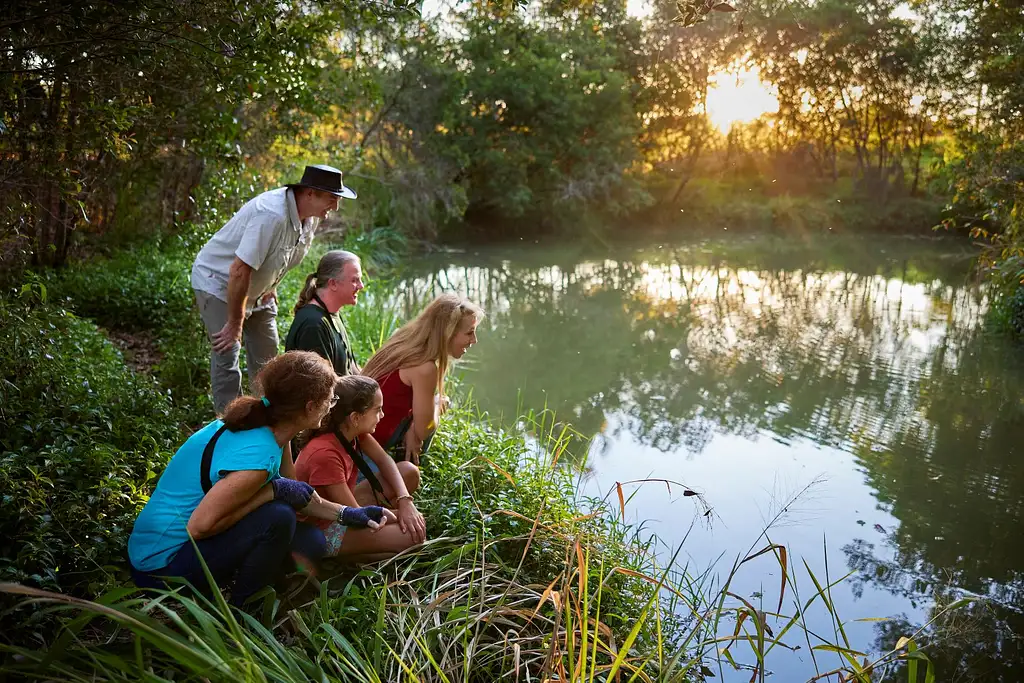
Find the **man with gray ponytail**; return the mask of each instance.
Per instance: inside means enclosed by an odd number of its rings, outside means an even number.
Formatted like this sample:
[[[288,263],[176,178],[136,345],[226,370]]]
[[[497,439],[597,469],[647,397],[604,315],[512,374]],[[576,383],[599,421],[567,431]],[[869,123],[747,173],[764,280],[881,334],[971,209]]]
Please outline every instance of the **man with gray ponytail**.
[[[202,319],[212,343],[211,380],[215,411],[221,415],[229,402],[241,395],[240,349],[244,334],[250,380],[278,351],[276,288],[285,274],[300,263],[308,252],[317,226],[327,213],[338,208],[339,198],[356,199],[356,193],[342,183],[342,172],[329,166],[307,166],[300,182],[263,193],[246,203],[233,218],[210,239],[199,253],[192,268],[191,282]]]
[[[355,254],[342,250],[331,250],[322,257],[315,271],[308,275],[295,308],[295,316],[285,342],[286,351],[299,350],[315,352],[330,361],[338,375],[358,374],[360,369],[353,352],[344,323],[335,315],[341,307],[355,305],[360,291],[364,288],[360,260]]]

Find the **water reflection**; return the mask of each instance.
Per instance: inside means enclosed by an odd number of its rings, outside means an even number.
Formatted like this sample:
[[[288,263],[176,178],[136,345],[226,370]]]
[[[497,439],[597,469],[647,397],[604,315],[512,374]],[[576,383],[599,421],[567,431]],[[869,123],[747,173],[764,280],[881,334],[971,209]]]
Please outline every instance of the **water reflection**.
[[[809,439],[853,454],[866,488],[898,523],[880,534],[867,525],[862,536],[844,539],[848,566],[859,570],[852,587],[857,596],[869,585],[926,608],[961,589],[992,596],[999,602],[970,615],[978,628],[955,630],[941,623],[932,631],[948,640],[940,663],[949,678],[996,680],[1024,660],[1008,626],[1022,626],[1018,611],[1024,608],[1024,549],[1019,541],[1024,490],[1021,352],[982,334],[985,294],[969,283],[963,249],[945,243],[871,239],[777,249],[755,242],[728,246],[699,244],[620,251],[615,257],[583,258],[571,253],[546,250],[469,256],[439,264],[409,280],[400,297],[410,312],[442,289],[456,289],[484,305],[489,314],[467,376],[478,402],[494,416],[512,417],[524,408],[550,407],[594,443],[589,452],[591,464],[611,455],[607,447],[626,431],[632,441],[679,457],[696,458],[718,434],[751,438],[768,432],[778,441]],[[877,646],[890,646],[911,625],[891,622],[878,629]],[[976,678],[968,663],[981,661],[993,677]]]

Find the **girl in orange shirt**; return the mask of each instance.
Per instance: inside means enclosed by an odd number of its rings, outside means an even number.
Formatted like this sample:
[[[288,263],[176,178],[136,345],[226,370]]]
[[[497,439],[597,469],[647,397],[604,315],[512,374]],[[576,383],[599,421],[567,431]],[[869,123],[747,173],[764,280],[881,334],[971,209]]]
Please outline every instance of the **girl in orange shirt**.
[[[367,560],[393,555],[425,540],[425,521],[415,506],[413,496],[419,484],[419,469],[410,462],[395,463],[371,436],[383,414],[383,397],[376,381],[366,376],[349,375],[339,378],[335,391],[338,401],[314,436],[302,450],[295,464],[296,478],[309,484],[326,500],[353,507],[384,504],[395,507],[399,523],[376,530],[347,527],[338,522],[311,520],[320,525],[327,539],[327,555]],[[361,472],[371,472],[371,480],[361,477]],[[379,478],[379,490],[375,491],[372,482]],[[363,460],[362,468],[356,461]]]

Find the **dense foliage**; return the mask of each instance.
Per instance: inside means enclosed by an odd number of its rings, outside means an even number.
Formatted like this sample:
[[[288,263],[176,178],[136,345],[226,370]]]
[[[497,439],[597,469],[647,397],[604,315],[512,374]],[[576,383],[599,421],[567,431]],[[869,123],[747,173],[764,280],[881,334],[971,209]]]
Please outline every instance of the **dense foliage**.
[[[319,111],[317,80],[328,54],[326,38],[341,21],[333,3],[225,2],[165,2],[145,0],[135,3],[84,2],[67,7],[37,0],[19,0],[5,7],[13,18],[0,26],[0,79],[3,108],[2,201],[6,237],[12,231],[31,239],[33,259],[42,263],[64,263],[75,227],[136,232],[140,224],[174,225],[195,215],[192,197],[205,173],[240,159],[242,142],[259,147],[261,139],[289,129]]]
[[[45,303],[45,289],[37,285],[26,287],[18,297],[0,299],[0,323],[5,331],[5,342],[0,349],[0,415],[3,425],[0,441],[0,575],[6,580],[19,580],[59,589],[93,592],[122,580],[127,574],[123,562],[127,536],[156,476],[177,444],[181,434],[171,402],[151,378],[131,372],[108,339],[93,324],[70,313],[63,303]]]
[[[5,104],[0,122],[0,188],[4,261],[27,255],[39,263],[64,263],[83,232],[129,239],[179,232],[193,222],[216,223],[254,191],[296,177],[305,161],[329,161],[348,171],[362,198],[346,206],[342,223],[367,227],[387,226],[418,239],[567,232],[637,214],[677,224],[689,212],[768,203],[778,196],[812,196],[872,208],[931,198],[931,211],[903,228],[938,223],[936,205],[953,190],[961,203],[985,198],[967,189],[972,182],[991,191],[982,150],[1012,136],[1019,106],[1019,15],[993,4],[921,0],[910,8],[894,0],[738,4],[656,1],[647,17],[630,16],[624,2],[471,3],[426,15],[399,4],[255,2],[88,4],[59,10],[36,0],[19,0],[13,13],[25,19],[0,25],[0,83]],[[741,70],[754,70],[774,92],[780,106],[752,122],[719,129],[708,111],[709,94]],[[1014,169],[1013,155],[998,150],[997,168]],[[727,200],[707,191],[708,183],[722,189]]]

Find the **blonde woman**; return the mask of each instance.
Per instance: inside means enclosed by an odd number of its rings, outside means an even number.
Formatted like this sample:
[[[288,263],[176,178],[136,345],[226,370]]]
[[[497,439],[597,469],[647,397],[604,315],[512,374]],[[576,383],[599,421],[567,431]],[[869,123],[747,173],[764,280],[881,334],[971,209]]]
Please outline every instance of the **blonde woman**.
[[[444,393],[444,380],[453,360],[460,359],[477,340],[476,329],[485,312],[477,305],[454,293],[444,293],[435,298],[419,316],[399,329],[367,362],[362,373],[376,380],[382,392],[384,416],[377,425],[373,437],[398,460],[410,460],[417,465],[425,443],[436,429],[440,416],[448,406],[448,400]]]

